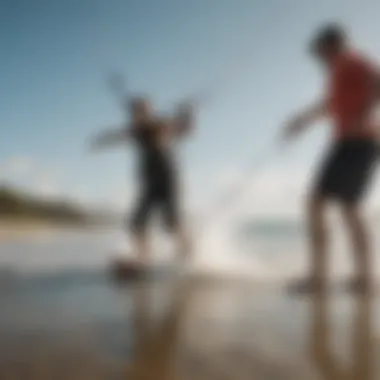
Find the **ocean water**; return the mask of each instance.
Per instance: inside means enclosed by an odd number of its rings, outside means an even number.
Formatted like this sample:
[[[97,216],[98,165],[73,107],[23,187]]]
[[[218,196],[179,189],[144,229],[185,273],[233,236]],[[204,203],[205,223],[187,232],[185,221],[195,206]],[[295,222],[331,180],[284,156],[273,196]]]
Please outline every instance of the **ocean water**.
[[[192,231],[194,258],[192,265],[194,270],[225,274],[237,274],[242,276],[250,276],[256,279],[284,279],[300,275],[308,270],[308,245],[305,224],[298,220],[274,219],[237,222],[230,219],[200,231]],[[129,256],[132,251],[130,242],[121,230],[116,230],[72,231],[58,231],[54,233],[37,235],[18,240],[0,242],[0,278],[4,280],[15,275],[24,276],[47,274],[51,275],[85,273],[91,278],[91,273],[102,273],[114,256]],[[352,270],[354,264],[348,239],[339,221],[335,220],[330,225],[330,276],[348,275]],[[170,260],[176,256],[175,245],[170,237],[160,234],[153,234],[152,259],[157,262]],[[372,223],[372,239],[374,251],[373,260],[373,267],[376,274],[380,274],[380,263],[377,253],[380,247],[380,223]]]

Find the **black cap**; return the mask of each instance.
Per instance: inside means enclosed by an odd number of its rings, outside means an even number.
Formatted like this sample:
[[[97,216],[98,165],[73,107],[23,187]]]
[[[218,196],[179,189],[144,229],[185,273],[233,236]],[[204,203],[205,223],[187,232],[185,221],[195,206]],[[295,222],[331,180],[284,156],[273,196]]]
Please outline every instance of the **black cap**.
[[[343,44],[346,39],[346,33],[343,27],[337,23],[331,23],[325,25],[318,30],[315,34],[311,42],[311,46],[310,46],[312,53],[316,53],[321,47],[328,46],[339,46]]]

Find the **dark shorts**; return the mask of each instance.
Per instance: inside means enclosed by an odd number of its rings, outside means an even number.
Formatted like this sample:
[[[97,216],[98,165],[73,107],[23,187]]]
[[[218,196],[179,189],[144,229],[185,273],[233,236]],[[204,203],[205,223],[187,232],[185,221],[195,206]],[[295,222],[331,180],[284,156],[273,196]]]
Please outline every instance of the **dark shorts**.
[[[177,228],[179,221],[178,198],[176,184],[172,181],[166,181],[158,180],[154,181],[150,180],[144,182],[132,216],[131,223],[132,232],[137,233],[144,232],[154,211],[160,211],[164,224],[169,231],[173,231]]]
[[[360,202],[365,195],[373,175],[378,153],[378,147],[376,142],[372,140],[366,140],[349,140],[336,142],[331,148],[321,167],[314,189],[314,195],[321,197],[346,203],[355,203]]]

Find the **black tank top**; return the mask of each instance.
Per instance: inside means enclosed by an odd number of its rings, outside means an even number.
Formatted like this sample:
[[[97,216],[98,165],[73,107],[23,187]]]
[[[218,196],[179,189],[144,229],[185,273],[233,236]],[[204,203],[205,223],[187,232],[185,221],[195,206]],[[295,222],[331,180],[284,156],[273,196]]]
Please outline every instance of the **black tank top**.
[[[163,130],[160,123],[155,121],[151,121],[133,127],[133,136],[136,143],[139,155],[139,161],[140,175],[142,175],[143,179],[153,181],[163,181],[172,179],[174,172],[173,158],[169,147],[162,144]]]

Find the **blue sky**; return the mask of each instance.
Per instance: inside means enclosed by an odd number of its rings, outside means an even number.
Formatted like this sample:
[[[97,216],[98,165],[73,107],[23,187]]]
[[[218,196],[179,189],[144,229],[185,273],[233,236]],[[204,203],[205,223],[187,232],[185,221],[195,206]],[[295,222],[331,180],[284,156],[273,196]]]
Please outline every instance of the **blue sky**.
[[[379,25],[380,3],[374,0],[320,0],[192,0],[61,0],[2,0],[0,4],[0,45],[3,51],[0,63],[1,81],[0,91],[1,107],[0,171],[3,179],[35,190],[68,195],[82,199],[117,203],[129,197],[134,163],[132,151],[122,148],[97,156],[90,156],[85,149],[86,138],[106,126],[118,125],[124,117],[105,86],[106,71],[117,69],[124,73],[132,90],[150,94],[159,109],[168,109],[182,96],[208,87],[220,78],[226,79],[212,104],[200,110],[198,117],[198,131],[192,140],[184,146],[182,158],[190,184],[188,194],[193,201],[201,199],[208,202],[226,181],[237,175],[249,157],[261,157],[284,119],[291,111],[313,99],[322,89],[321,72],[305,53],[306,43],[317,26],[326,21],[338,19],[348,26],[356,44],[380,59]],[[288,154],[271,167],[266,177],[269,181],[262,186],[286,186],[304,176],[324,142],[325,128],[310,134]]]

